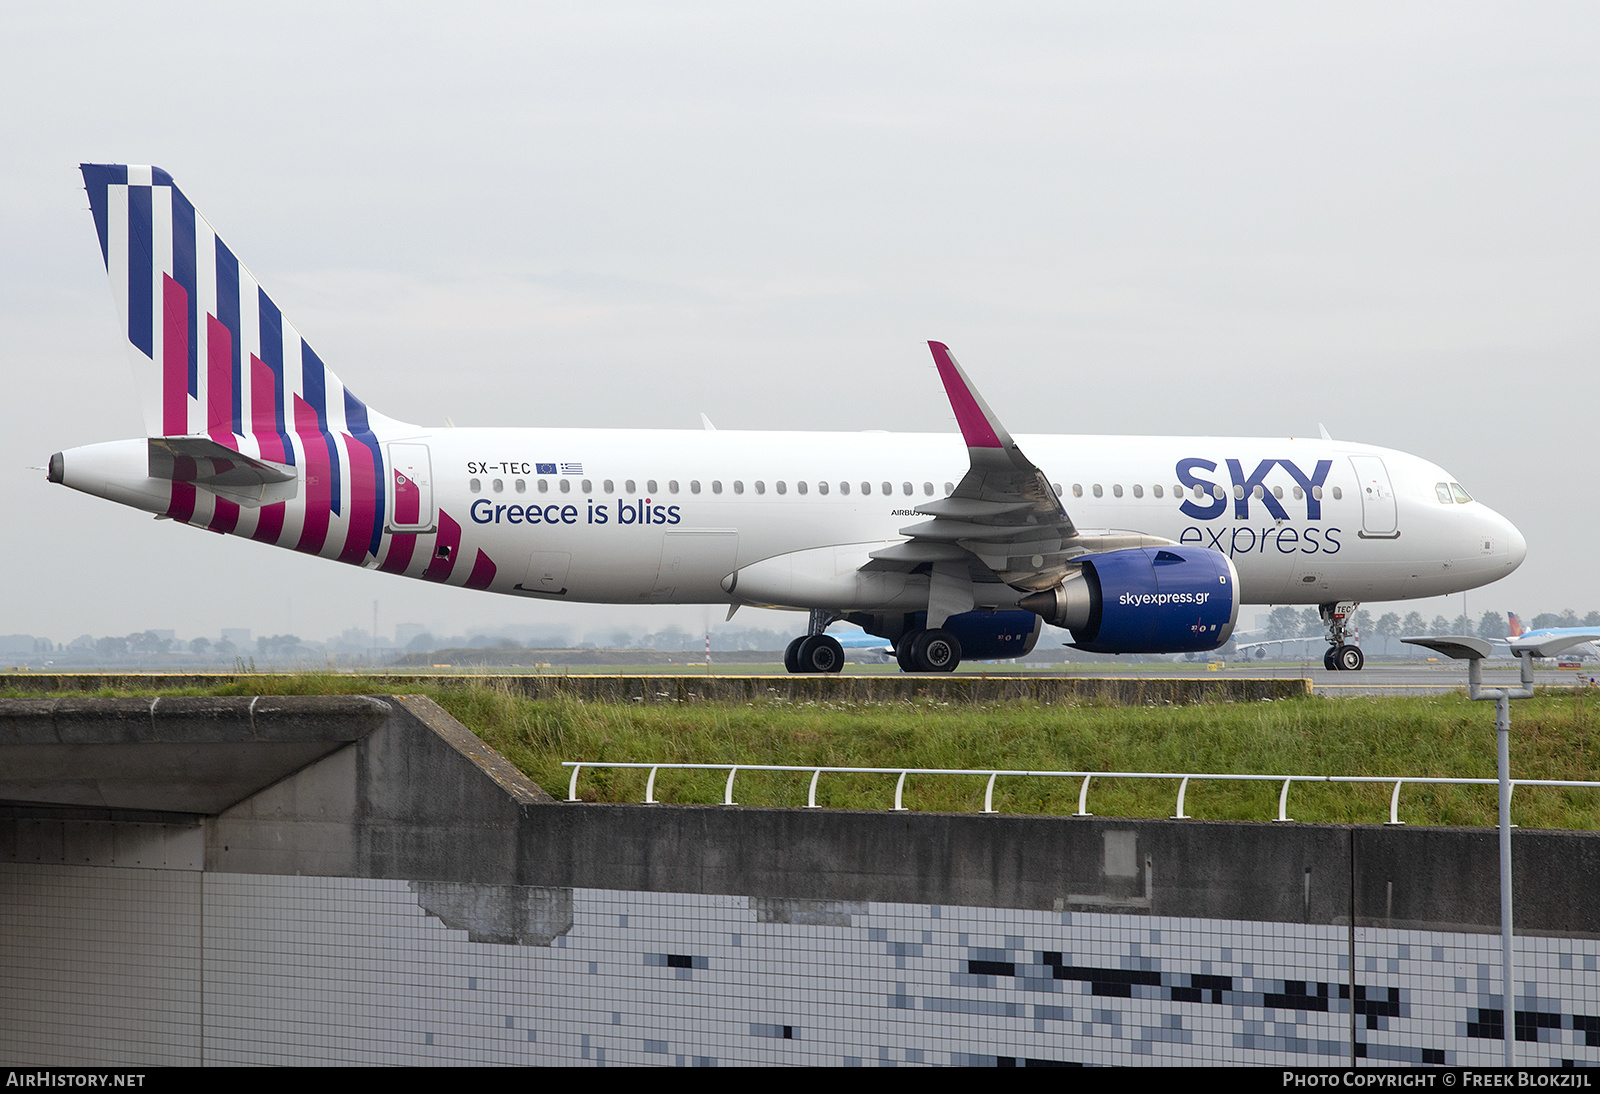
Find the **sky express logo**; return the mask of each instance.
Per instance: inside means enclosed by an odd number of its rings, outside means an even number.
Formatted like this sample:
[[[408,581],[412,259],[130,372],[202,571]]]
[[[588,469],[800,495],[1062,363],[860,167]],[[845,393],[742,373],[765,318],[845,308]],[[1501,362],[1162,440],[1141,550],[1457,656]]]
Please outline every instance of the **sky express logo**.
[[[1176,476],[1189,492],[1179,511],[1193,520],[1212,521],[1224,516],[1231,500],[1234,521],[1250,521],[1252,502],[1260,507],[1256,518],[1278,522],[1264,527],[1232,524],[1184,527],[1179,537],[1179,543],[1201,545],[1234,556],[1254,554],[1337,554],[1342,546],[1339,527],[1286,527],[1281,523],[1291,519],[1289,505],[1298,509],[1303,504],[1306,521],[1323,520],[1323,488],[1334,461],[1319,459],[1310,475],[1290,460],[1263,459],[1248,474],[1238,459],[1225,460],[1230,481],[1227,487],[1201,472],[1216,473],[1216,461],[1190,457],[1176,463]],[[1281,468],[1297,486],[1300,498],[1278,497],[1266,480],[1275,468]]]

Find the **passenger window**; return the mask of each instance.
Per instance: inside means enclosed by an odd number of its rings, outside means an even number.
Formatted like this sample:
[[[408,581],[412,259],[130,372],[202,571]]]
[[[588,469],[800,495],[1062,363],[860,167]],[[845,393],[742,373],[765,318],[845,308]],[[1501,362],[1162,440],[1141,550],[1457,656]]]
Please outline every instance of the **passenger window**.
[[[1235,500],[1242,500],[1245,495],[1243,485],[1235,484],[1232,489],[1232,493]]]
[[[1099,498],[1103,497],[1103,486],[1097,483],[1092,486],[1092,492],[1094,497]]]
[[[1322,500],[1323,492],[1321,486],[1314,486],[1312,489],[1312,497],[1316,500]]]
[[[943,484],[946,495],[953,494],[954,488],[954,484],[947,482]]]
[[[931,497],[934,492],[933,484],[930,482],[925,482],[923,486],[924,494]]]
[[[469,481],[469,488],[470,492],[475,494],[481,492],[482,486],[481,481],[476,478],[471,478]]]
[[[1252,494],[1255,499],[1260,500],[1264,498],[1264,488],[1259,484],[1253,487]]]
[[[636,492],[636,484],[635,480],[626,480],[624,484],[624,489],[628,494],[632,494]]]
[[[497,478],[497,479],[492,480],[491,489],[496,493],[502,492],[504,488],[503,480]]]
[[[744,491],[744,484],[739,480],[735,480],[732,485],[733,487],[733,493],[737,495],[742,495]]]
[[[1295,500],[1302,500],[1304,496],[1302,488],[1298,485],[1293,488],[1293,496]]]
[[[765,484],[763,480],[756,480],[753,484],[756,495],[764,495],[765,491]]]
[[[537,488],[540,493],[548,492],[549,487],[548,485],[548,481],[544,479],[539,479],[537,482]]]
[[[1164,491],[1162,485],[1156,483],[1152,488],[1154,497],[1158,499],[1162,498],[1164,495]]]
[[[1196,500],[1201,499],[1205,497],[1205,492],[1202,486],[1196,484],[1193,488],[1193,493]]]
[[[903,488],[903,494],[910,497],[914,491],[913,484],[909,482],[905,482],[902,484]]]
[[[1173,495],[1175,498],[1179,498],[1183,497],[1184,489],[1181,485],[1175,485],[1173,489]],[[1197,498],[1199,495],[1197,491]]]
[[[780,480],[776,482],[775,486],[777,494],[781,495],[785,495],[787,491],[787,486],[784,480]]]
[[[1144,492],[1141,484],[1134,484],[1132,487],[1133,496],[1136,498],[1142,498]]]
[[[804,481],[797,482],[797,492],[802,495],[807,494],[808,488],[808,484]],[[826,493],[825,487],[821,492]]]
[[[1123,487],[1119,484],[1114,484],[1112,488],[1113,496],[1119,498],[1123,497]]]
[[[1342,500],[1342,488],[1335,486],[1332,490],[1334,500]]]
[[[882,493],[886,496],[892,495],[892,484],[888,482],[881,483]]]
[[[522,479],[516,479],[514,485],[516,492],[520,494],[526,492],[526,481]]]
[[[863,482],[860,484],[862,496],[868,496],[871,494],[871,486],[870,482]]]
[[[1052,483],[1052,488],[1059,499],[1062,493],[1062,486],[1058,483]]]
[[[658,484],[656,480],[648,480],[646,485],[648,493],[653,494],[658,493]]]
[[[586,494],[591,493],[592,491],[592,485],[591,480],[585,479],[581,481],[581,491]]]
[[[1081,484],[1074,483],[1072,489],[1072,493],[1075,498],[1081,498],[1083,495],[1083,490]]]
[[[839,485],[839,490],[842,495],[848,495],[850,491],[850,487],[848,482],[841,482]]]
[[[691,480],[689,483],[689,489],[692,494],[699,494],[701,490],[701,485],[699,480]]]
[[[1470,496],[1459,483],[1451,482],[1450,487],[1453,495],[1458,503],[1466,503],[1473,500]]]
[[[614,484],[613,480],[606,479],[608,480],[603,480],[602,486],[605,493],[610,494],[614,492]]]
[[[1283,496],[1283,491],[1281,486],[1274,486],[1272,490],[1274,497],[1281,500]]]
[[[711,489],[713,494],[721,494],[722,490],[722,483],[718,480],[713,480],[711,483]]]
[[[1225,498],[1227,493],[1221,485],[1213,485],[1212,493],[1215,498],[1220,500]]]
[[[677,480],[669,480],[667,484],[669,493],[676,494],[679,492],[679,484]]]
[[[562,493],[567,493],[571,491],[571,481],[564,478],[559,481],[559,488]]]

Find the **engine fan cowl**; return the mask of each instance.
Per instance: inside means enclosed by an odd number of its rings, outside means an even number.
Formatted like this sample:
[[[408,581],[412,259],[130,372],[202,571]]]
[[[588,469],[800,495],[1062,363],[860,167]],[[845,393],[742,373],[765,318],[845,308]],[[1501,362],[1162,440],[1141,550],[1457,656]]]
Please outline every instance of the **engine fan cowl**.
[[[1239,605],[1237,572],[1228,556],[1200,547],[1172,547],[1129,549],[1084,557],[1080,573],[1054,589],[1023,598],[1018,605],[1072,631],[1075,648],[1104,653],[1175,653],[1213,650],[1226,643],[1234,628]]]

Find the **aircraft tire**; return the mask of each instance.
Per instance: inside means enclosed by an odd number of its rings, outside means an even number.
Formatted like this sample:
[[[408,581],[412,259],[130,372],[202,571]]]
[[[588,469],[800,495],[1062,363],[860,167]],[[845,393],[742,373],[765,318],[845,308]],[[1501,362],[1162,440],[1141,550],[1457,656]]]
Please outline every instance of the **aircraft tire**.
[[[913,630],[904,633],[894,645],[896,660],[902,672],[909,673],[917,671],[913,657],[913,652],[916,640],[921,634],[922,630]]]
[[[916,672],[952,672],[960,664],[962,651],[958,639],[947,631],[935,628],[919,632],[912,646],[912,658]]]
[[[796,637],[785,649],[783,659],[785,670],[792,674],[801,672],[799,658],[799,650],[804,641],[806,636]]]
[[[797,654],[797,660],[800,672],[821,674],[840,673],[844,662],[842,645],[835,639],[825,634],[812,636],[803,639]]]
[[[1364,655],[1359,647],[1351,645],[1345,645],[1338,648],[1337,655],[1338,668],[1347,671],[1360,671],[1364,665]]]
[[[1339,671],[1342,667],[1338,659],[1339,648],[1330,647],[1325,653],[1323,659],[1325,668],[1329,671]]]

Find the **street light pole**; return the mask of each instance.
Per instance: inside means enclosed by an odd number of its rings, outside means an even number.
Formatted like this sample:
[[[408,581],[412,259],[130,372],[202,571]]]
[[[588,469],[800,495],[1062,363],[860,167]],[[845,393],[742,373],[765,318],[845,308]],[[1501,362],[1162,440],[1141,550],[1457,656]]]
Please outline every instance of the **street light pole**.
[[[1517,652],[1521,664],[1520,687],[1483,689],[1481,675],[1481,658],[1471,658],[1468,665],[1469,697],[1475,701],[1495,700],[1496,706],[1500,901],[1504,1043],[1504,1064],[1513,1067],[1515,1051],[1513,961],[1513,911],[1510,818],[1511,785],[1509,755],[1510,699],[1533,696],[1533,651],[1524,649]]]
[[[1403,642],[1422,646],[1455,659],[1468,661],[1468,692],[1473,701],[1496,701],[1497,767],[1499,798],[1498,818],[1502,957],[1502,1000],[1505,1066],[1514,1067],[1515,1025],[1513,926],[1510,799],[1512,790],[1509,757],[1510,701],[1534,696],[1533,657],[1550,657],[1572,646],[1600,639],[1600,634],[1545,635],[1511,642],[1509,651],[1520,659],[1520,686],[1515,688],[1483,688],[1481,662],[1491,652],[1491,643],[1474,637],[1449,636],[1402,638]]]

